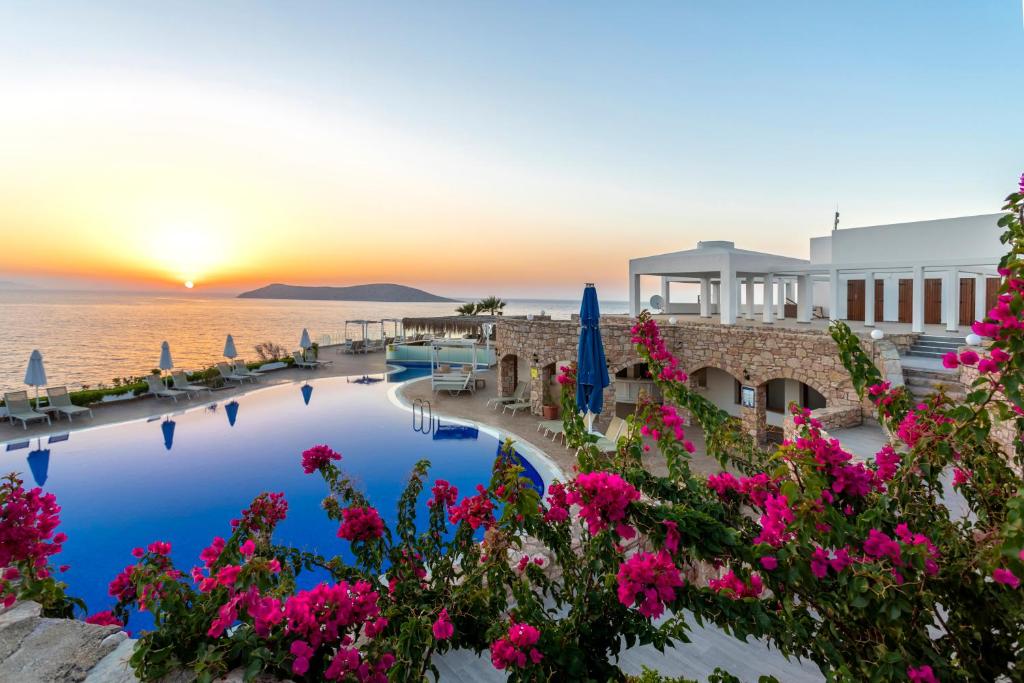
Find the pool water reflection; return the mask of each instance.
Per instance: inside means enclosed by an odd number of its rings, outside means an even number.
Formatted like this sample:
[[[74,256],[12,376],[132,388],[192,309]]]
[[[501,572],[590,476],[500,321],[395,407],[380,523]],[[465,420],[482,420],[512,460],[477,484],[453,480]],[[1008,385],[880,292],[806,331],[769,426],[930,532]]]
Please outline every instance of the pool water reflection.
[[[60,529],[69,537],[55,563],[72,567],[62,576],[71,594],[85,599],[91,612],[110,607],[106,584],[132,560],[130,549],[158,540],[172,542],[175,564],[185,572],[198,563],[198,554],[215,535],[228,536],[231,522],[260,491],[284,492],[289,504],[288,516],[276,533],[276,541],[328,555],[347,553],[347,543],[336,537],[337,525],[327,520],[319,505],[327,490],[320,476],[302,474],[301,450],[323,442],[342,454],[341,466],[365,492],[388,524],[395,523],[395,507],[413,464],[424,457],[433,463],[429,479],[445,478],[466,494],[488,479],[493,459],[500,446],[497,438],[472,426],[440,424],[440,429],[413,431],[409,412],[391,403],[388,394],[393,382],[356,381],[352,378],[323,378],[259,390],[233,399],[167,416],[28,441],[7,443],[0,450],[3,472],[17,471],[28,486],[38,485],[55,494],[62,508]],[[539,473],[524,460],[531,480],[543,487]],[[149,625],[145,614],[130,623],[133,629]],[[408,371],[396,379],[410,378]]]

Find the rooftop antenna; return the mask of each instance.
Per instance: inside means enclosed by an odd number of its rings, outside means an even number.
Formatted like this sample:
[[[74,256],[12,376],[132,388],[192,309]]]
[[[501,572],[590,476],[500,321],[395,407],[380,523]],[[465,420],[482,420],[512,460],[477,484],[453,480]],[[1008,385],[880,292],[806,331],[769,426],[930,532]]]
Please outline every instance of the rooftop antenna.
[[[839,230],[838,229],[840,221],[840,213],[838,209],[838,205],[837,203],[834,216],[834,220],[833,231]]]

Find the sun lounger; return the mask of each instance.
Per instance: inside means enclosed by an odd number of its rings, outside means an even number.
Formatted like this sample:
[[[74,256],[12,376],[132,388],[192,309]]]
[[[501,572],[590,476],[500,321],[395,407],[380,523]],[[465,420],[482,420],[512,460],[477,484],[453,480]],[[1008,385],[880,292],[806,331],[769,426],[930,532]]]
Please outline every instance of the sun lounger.
[[[511,409],[513,416],[520,410],[526,409],[529,410],[532,406],[532,401],[528,399],[521,400],[511,403],[507,403],[502,406],[502,412],[504,413]]]
[[[435,373],[432,377],[432,389],[434,392],[441,391],[447,391],[452,395],[464,391],[472,391],[472,375],[459,373]]]
[[[234,364],[234,374],[253,379],[251,380],[256,381],[265,374],[258,371],[250,370],[244,361],[236,361]]]
[[[304,359],[307,363],[313,363],[317,367],[333,364],[333,361],[327,360],[328,361],[321,360],[318,358],[316,353],[311,350],[307,350],[303,355]]]
[[[560,420],[547,420],[539,422],[537,431],[542,432],[550,438],[554,439],[560,436],[564,437],[564,422]]]
[[[191,394],[197,394],[202,391],[211,391],[209,387],[191,384],[188,380],[184,372],[172,372],[172,378],[173,388],[176,390],[185,392]]]
[[[316,369],[318,366],[318,364],[314,362],[312,363],[305,360],[301,352],[295,351],[297,352],[293,352],[294,366],[297,367],[309,369]]]
[[[617,450],[618,446],[618,440],[621,436],[625,435],[628,424],[620,418],[616,416],[611,419],[607,432],[603,435],[598,435],[597,448],[603,452],[608,452]]]
[[[66,387],[49,387],[46,389],[49,405],[52,409],[63,415],[67,415],[70,422],[74,416],[88,413],[91,418],[94,415],[91,409],[87,407],[76,406],[71,401],[69,393]]]
[[[48,424],[52,424],[50,418],[47,414],[34,410],[29,399],[26,391],[17,391],[4,394],[4,402],[7,408],[9,421],[21,420],[23,424],[23,428],[27,430],[27,423],[31,421],[40,420],[46,420]]]
[[[227,363],[221,362],[216,365],[219,374],[221,378],[228,381],[232,381],[242,383],[246,381],[255,381],[255,378],[237,374],[232,366]]]
[[[514,392],[509,396],[503,396],[493,397],[487,400],[485,405],[495,409],[503,404],[518,402],[522,400],[529,385],[527,382],[519,382],[516,386]]]
[[[158,398],[172,398],[176,403],[179,396],[187,396],[187,392],[167,388],[162,379],[154,375],[146,376],[146,382],[149,389],[149,393]]]

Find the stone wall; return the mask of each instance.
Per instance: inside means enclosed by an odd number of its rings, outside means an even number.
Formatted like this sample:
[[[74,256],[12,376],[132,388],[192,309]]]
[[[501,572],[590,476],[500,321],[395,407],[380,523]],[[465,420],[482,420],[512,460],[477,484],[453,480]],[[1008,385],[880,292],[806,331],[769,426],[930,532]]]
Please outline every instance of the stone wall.
[[[834,340],[825,330],[741,326],[723,326],[715,322],[684,322],[674,325],[662,325],[661,330],[668,346],[689,374],[706,367],[719,368],[757,391],[757,408],[744,408],[741,418],[753,435],[763,439],[765,426],[765,383],[773,379],[793,379],[803,382],[820,393],[830,408],[862,408],[847,372],[839,361]],[[545,366],[558,360],[575,357],[579,326],[573,321],[542,321],[503,320],[498,323],[496,333],[496,350],[499,361],[499,389],[507,394],[511,383],[506,376],[514,365],[501,359],[513,356],[528,362],[530,369],[531,394],[540,398]],[[601,329],[610,374],[641,361],[631,343],[630,323],[620,319],[602,321]],[[614,380],[605,395],[606,405],[614,405]]]
[[[1019,440],[1015,420],[999,420],[995,412],[991,410],[992,424],[990,434],[992,439],[1006,454],[1012,458],[1016,451],[1016,445]],[[976,366],[968,366],[960,365],[959,370],[959,381],[969,392],[974,381],[978,379],[980,374]],[[1008,401],[1001,392],[997,392],[994,399],[1003,402]]]

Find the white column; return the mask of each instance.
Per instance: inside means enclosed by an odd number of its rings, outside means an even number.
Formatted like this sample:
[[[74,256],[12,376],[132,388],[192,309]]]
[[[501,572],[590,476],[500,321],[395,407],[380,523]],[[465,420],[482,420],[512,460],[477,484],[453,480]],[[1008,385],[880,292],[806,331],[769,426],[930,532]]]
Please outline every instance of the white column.
[[[953,332],[958,331],[959,325],[960,292],[959,271],[957,267],[953,267],[947,272],[946,281],[945,314],[946,331]]]
[[[670,300],[669,294],[670,292],[670,280],[666,277],[661,277],[661,294],[663,301],[663,306],[662,311],[667,313]]]
[[[711,305],[720,305],[721,301],[721,281],[715,281],[711,283]]]
[[[833,321],[839,320],[839,289],[840,283],[838,269],[830,269],[829,274],[830,281],[829,302],[829,318]]]
[[[765,324],[772,324],[774,320],[774,305],[773,296],[775,283],[773,274],[768,274],[764,275],[763,290],[762,322]]]
[[[912,296],[912,332],[917,333],[923,333],[924,317],[924,271],[922,266],[913,266],[912,283],[913,287]]]
[[[754,294],[755,284],[753,275],[746,278],[746,313],[745,317],[749,320],[753,320],[754,316]]]
[[[797,323],[810,323],[813,304],[813,291],[811,275],[799,275],[797,281]]]
[[[735,276],[735,272],[730,266],[720,271],[720,293],[719,302],[720,322],[724,325],[735,325],[738,308],[738,282]]]
[[[636,316],[640,313],[641,309],[640,275],[636,274],[631,274],[629,280],[629,290],[630,312],[630,316]]]
[[[711,286],[710,279],[705,277],[700,279],[700,289],[699,314],[701,318],[710,318],[710,304]]]
[[[779,279],[776,283],[777,290],[775,299],[776,311],[776,318],[781,320],[785,318],[784,308],[785,302],[785,286],[783,280]]]
[[[864,322],[865,326],[871,327],[875,325],[875,280],[873,272],[869,271],[865,273],[865,318]]]
[[[987,313],[986,306],[987,278],[984,273],[979,273],[975,275],[975,320],[983,320]]]

